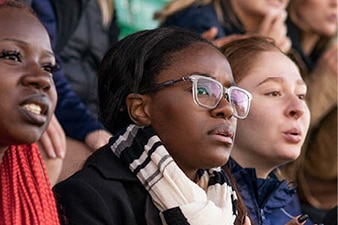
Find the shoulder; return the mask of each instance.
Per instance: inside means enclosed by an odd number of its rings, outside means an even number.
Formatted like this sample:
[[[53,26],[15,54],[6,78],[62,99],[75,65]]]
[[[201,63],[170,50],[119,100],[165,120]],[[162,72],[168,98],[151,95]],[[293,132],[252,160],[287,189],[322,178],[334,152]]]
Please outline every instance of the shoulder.
[[[135,214],[133,214],[133,208],[136,203],[140,211],[140,205],[145,205],[145,200],[148,195],[143,186],[131,172],[119,162],[118,158],[111,152],[108,145],[99,150],[90,157],[85,167],[67,179],[57,184],[53,189],[57,202],[60,215],[70,221],[70,224],[97,224],[104,221],[104,224],[120,224],[115,221],[131,221],[126,224],[136,224]]]
[[[177,26],[190,29],[196,32],[201,33],[209,29],[213,26],[221,27],[220,26],[215,9],[212,3],[205,5],[200,5],[196,6],[194,5],[174,13],[170,16],[164,20],[162,26]]]
[[[109,144],[107,144],[96,151],[88,158],[83,168],[68,179],[61,183],[72,182],[84,182],[92,186],[101,186],[102,183],[111,182],[119,183],[120,182],[124,182],[137,183],[139,182],[137,178],[129,169],[126,165],[124,165],[112,151]]]

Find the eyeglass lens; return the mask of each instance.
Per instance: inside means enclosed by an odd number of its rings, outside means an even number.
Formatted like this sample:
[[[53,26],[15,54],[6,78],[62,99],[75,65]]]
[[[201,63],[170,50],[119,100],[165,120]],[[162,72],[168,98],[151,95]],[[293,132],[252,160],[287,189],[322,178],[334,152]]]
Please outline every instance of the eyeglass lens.
[[[197,87],[196,93],[197,101],[202,105],[208,108],[214,107],[214,106],[218,104],[219,99],[221,98],[222,92],[222,88],[217,83],[207,79],[198,79],[197,82],[196,89]]]
[[[198,104],[207,108],[216,108],[223,95],[223,87],[221,84],[210,79],[199,78],[197,80],[195,94],[196,92],[196,100]],[[246,116],[249,106],[249,96],[244,92],[240,89],[235,87],[230,87],[226,96],[227,99],[234,108],[234,112],[235,116],[237,116],[241,118]]]
[[[248,95],[241,90],[237,89],[231,89],[230,96],[230,103],[234,106],[237,116],[241,117],[245,117],[249,109],[249,99]]]

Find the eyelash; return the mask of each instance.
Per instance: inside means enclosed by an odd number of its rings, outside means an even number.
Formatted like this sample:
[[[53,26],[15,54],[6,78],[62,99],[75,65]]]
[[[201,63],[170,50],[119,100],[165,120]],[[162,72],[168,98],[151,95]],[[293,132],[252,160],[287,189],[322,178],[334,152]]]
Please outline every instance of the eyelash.
[[[59,67],[56,63],[55,65],[51,64],[45,64],[47,65],[43,65],[42,68],[44,68],[45,71],[52,74],[58,70],[59,70]]]
[[[3,58],[8,60],[12,60],[16,62],[22,62],[21,57],[22,59],[21,53],[19,51],[15,51],[3,50],[1,52],[0,58]],[[59,67],[56,63],[55,65],[51,64],[46,64],[41,67],[45,70],[45,71],[52,74],[58,70],[59,68]]]
[[[4,58],[9,60],[13,60],[12,56],[13,57],[15,57],[15,60],[14,61],[18,62],[22,62],[21,59],[21,55],[19,51],[12,51],[2,50],[1,53],[0,58]]]
[[[281,96],[281,93],[278,91],[273,91],[266,94],[268,96],[276,97],[277,96]],[[298,95],[297,95],[300,100],[306,100],[306,94],[300,94]]]
[[[302,94],[298,95],[299,99],[302,100],[306,100],[306,94]]]
[[[276,97],[276,96],[280,96],[282,94],[278,91],[273,91],[268,93],[265,95]]]

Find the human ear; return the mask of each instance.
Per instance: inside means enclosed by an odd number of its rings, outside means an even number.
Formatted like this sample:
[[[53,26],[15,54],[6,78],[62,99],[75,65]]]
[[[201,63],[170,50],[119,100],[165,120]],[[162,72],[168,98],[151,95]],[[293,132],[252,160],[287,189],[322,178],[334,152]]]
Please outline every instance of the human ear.
[[[151,120],[149,114],[148,107],[149,109],[149,97],[150,96],[133,93],[132,93],[128,95],[126,99],[126,103],[128,111],[129,116],[133,122],[137,125],[142,126],[148,126],[151,124]]]

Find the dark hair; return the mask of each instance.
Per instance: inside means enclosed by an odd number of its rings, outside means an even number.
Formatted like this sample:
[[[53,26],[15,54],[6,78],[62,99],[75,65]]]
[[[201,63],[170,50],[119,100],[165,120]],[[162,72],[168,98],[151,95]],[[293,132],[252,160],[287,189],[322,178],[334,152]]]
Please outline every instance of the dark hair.
[[[338,207],[336,206],[332,208],[328,211],[323,220],[323,223],[326,225],[337,225],[337,213]]]
[[[168,27],[141,31],[128,36],[116,43],[105,55],[99,68],[98,75],[99,118],[109,131],[113,134],[125,126],[132,123],[127,111],[125,101],[128,94],[133,93],[139,93],[143,90],[147,90],[155,84],[156,76],[164,69],[176,61],[172,54],[182,50],[197,42],[202,42],[214,47],[210,42],[204,39],[197,34],[180,28]]]

